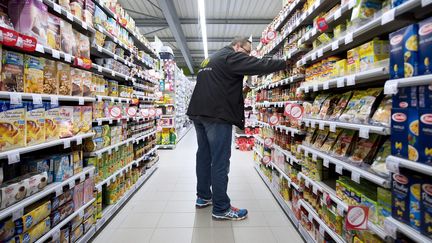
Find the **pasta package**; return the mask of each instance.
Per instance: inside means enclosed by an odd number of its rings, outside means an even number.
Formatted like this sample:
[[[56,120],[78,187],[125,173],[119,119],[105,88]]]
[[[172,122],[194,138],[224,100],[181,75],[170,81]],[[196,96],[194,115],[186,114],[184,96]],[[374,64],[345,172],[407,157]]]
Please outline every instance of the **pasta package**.
[[[408,109],[393,108],[391,118],[391,154],[397,156],[404,158],[408,158],[408,146],[407,142],[408,134]]]
[[[404,47],[404,77],[408,77],[417,76],[418,74],[418,24],[412,24],[406,28],[403,39]]]
[[[35,104],[31,102],[25,102],[24,104],[27,110],[26,113],[26,145],[28,146],[37,144],[41,143],[45,141],[45,108],[44,104]]]
[[[45,59],[44,58],[36,57],[29,55],[26,54],[24,57],[24,92],[29,93],[43,93],[43,82],[44,76],[43,71],[45,63]]]
[[[17,105],[12,104],[8,101],[1,100],[0,103],[0,151],[6,151],[8,150],[26,146],[26,124],[25,120],[26,112],[26,108],[23,104]]]
[[[429,165],[432,165],[432,109],[419,109],[419,150],[418,148],[419,154],[419,161],[423,163],[425,163]]]
[[[421,75],[431,74],[432,70],[432,51],[430,47],[432,46],[432,18],[429,18],[419,22],[419,32],[418,30],[419,36],[419,67],[418,74]]]
[[[56,61],[45,59],[45,63],[43,71],[44,78],[43,79],[43,93],[48,94],[58,94],[59,86],[59,84],[57,72],[57,65]]]
[[[412,161],[418,161],[419,157],[419,150],[418,152],[419,144],[419,117],[418,110],[414,108],[408,108],[408,138],[407,136],[408,142],[408,159]]]

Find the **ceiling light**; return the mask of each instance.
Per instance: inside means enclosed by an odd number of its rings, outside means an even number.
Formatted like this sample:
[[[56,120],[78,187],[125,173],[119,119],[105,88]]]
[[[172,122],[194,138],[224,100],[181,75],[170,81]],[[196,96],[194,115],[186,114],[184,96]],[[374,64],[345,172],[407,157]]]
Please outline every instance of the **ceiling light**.
[[[201,29],[202,38],[204,53],[205,58],[209,57],[208,56],[208,48],[207,37],[206,22],[205,11],[205,7],[204,0],[198,0],[199,18],[200,25]]]

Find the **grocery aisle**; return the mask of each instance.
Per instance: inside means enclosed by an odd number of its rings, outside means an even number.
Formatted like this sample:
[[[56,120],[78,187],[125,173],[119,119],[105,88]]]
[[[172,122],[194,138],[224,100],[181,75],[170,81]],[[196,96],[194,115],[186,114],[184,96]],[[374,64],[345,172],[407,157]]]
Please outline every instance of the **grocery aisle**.
[[[178,243],[187,242],[203,243],[208,242],[241,243],[268,242],[302,242],[301,238],[279,206],[254,169],[250,153],[233,150],[231,164],[229,191],[233,206],[247,208],[249,212],[249,218],[243,221],[213,221],[211,217],[211,207],[204,209],[195,209],[195,185],[196,181],[194,164],[195,152],[197,147],[195,139],[195,130],[191,129],[174,151],[170,150],[163,150],[159,152],[160,156],[159,168],[118,214],[94,240],[95,243],[136,242],[159,242],[163,243],[172,242]]]

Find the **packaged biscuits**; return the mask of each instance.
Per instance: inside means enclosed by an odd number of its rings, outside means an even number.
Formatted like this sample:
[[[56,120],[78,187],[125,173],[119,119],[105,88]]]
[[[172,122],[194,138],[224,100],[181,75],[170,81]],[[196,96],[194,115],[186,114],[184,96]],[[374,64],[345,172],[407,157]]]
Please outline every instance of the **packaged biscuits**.
[[[23,74],[24,58],[23,54],[6,50],[3,50],[2,57],[1,82],[0,80],[0,91],[23,92],[24,90],[24,81]]]
[[[11,104],[9,101],[0,101],[0,151],[6,151],[8,150],[26,146],[26,124],[25,120],[26,108],[24,104],[16,105]]]
[[[44,58],[36,57],[29,55],[25,55],[24,58],[24,92],[29,93],[42,93],[43,91],[43,80],[44,76],[43,73],[44,62]]]
[[[59,139],[60,135],[60,108],[58,104],[54,105],[49,102],[45,102],[45,110],[46,108],[45,115],[45,140],[48,141]]]
[[[39,203],[38,203],[26,208],[26,211],[24,215],[16,220],[15,221],[16,232],[17,234],[21,234],[28,231],[29,229],[37,224],[43,220],[50,215],[51,209],[51,202],[49,201],[43,201]]]
[[[43,79],[43,93],[48,94],[58,94],[59,84],[57,72],[57,65],[56,61],[46,59],[45,61],[45,65],[43,71],[44,78]]]
[[[79,69],[75,68],[71,68],[71,72],[72,88],[72,96],[83,96],[82,83],[83,78],[82,71]]]
[[[71,69],[69,65],[64,63],[58,62],[57,63],[57,73],[59,84],[59,92],[57,92],[61,95],[71,95],[72,93],[72,88],[71,73]]]
[[[29,146],[41,143],[45,141],[45,108],[44,104],[35,104],[32,102],[23,102],[27,109],[26,114],[26,145]]]
[[[59,131],[60,134],[59,137],[60,138],[72,137],[74,135],[73,130],[73,116],[74,110],[73,106],[61,106],[59,109],[60,122]]]

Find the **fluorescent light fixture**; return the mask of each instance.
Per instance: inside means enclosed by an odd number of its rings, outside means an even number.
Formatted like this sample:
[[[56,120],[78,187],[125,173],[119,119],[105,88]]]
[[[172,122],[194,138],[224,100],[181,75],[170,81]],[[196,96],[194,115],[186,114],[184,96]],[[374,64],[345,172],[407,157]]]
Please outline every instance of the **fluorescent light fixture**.
[[[201,28],[202,40],[203,44],[204,54],[205,58],[208,58],[208,50],[207,35],[206,24],[205,9],[205,5],[204,0],[198,0],[199,19],[200,24]]]

